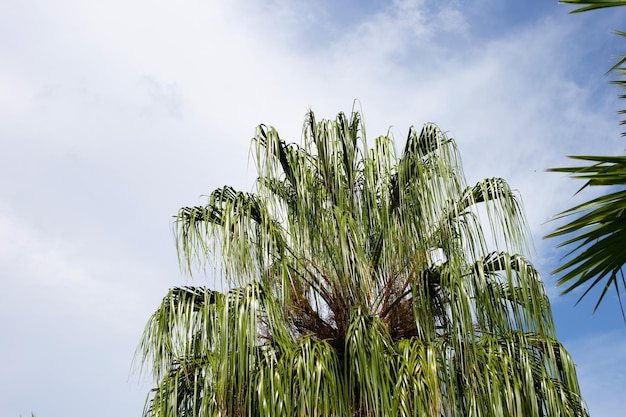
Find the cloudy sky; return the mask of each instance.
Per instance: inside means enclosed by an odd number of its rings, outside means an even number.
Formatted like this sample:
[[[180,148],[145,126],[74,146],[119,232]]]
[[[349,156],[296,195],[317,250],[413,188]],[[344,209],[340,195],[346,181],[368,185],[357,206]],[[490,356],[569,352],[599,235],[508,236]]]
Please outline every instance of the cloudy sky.
[[[311,107],[319,118],[333,118],[339,110],[349,112],[357,98],[371,139],[390,130],[401,146],[410,125],[433,121],[457,139],[469,184],[486,177],[505,177],[522,195],[537,249],[533,257],[551,296],[558,334],[577,364],[581,386],[592,416],[621,416],[626,406],[626,329],[613,293],[593,316],[593,300],[574,306],[577,296],[560,297],[550,273],[563,255],[541,237],[555,228],[549,217],[580,200],[571,196],[581,185],[544,169],[568,164],[565,154],[623,154],[624,142],[619,136],[616,93],[605,73],[624,46],[609,32],[625,28],[626,9],[572,15],[554,0],[421,0],[227,0],[29,0],[0,0],[0,333],[0,355],[4,363],[0,375],[0,415],[17,417],[34,411],[38,416],[140,416],[150,383],[131,371],[132,356],[144,326],[169,287],[188,283],[216,285],[211,277],[189,279],[179,273],[171,229],[171,217],[180,206],[200,203],[214,188],[227,184],[246,190],[252,187],[254,174],[247,149],[257,123],[273,124],[286,140],[299,142],[304,113]]]

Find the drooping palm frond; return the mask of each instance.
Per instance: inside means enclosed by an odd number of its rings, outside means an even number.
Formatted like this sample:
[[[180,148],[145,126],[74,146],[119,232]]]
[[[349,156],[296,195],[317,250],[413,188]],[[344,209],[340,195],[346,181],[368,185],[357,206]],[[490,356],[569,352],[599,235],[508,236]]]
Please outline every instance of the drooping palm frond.
[[[231,289],[225,293],[191,287],[172,289],[148,324],[137,354],[157,381],[146,408],[146,416],[432,416],[586,415],[571,359],[556,339],[550,309],[540,277],[525,256],[527,232],[520,201],[503,179],[491,178],[469,187],[465,182],[455,142],[433,124],[426,124],[420,132],[411,127],[404,150],[399,156],[390,136],[378,136],[371,145],[366,140],[359,112],[319,122],[311,111],[305,119],[302,145],[286,144],[273,127],[259,126],[253,146],[259,176],[254,193],[242,193],[225,186],[212,193],[206,206],[181,208],[175,222],[181,264],[189,270],[210,260],[216,263]]]
[[[599,283],[602,287],[602,291],[595,306],[594,311],[598,308],[606,293],[611,287],[615,290],[621,305],[620,286],[625,289],[624,272],[626,264],[626,157],[571,156],[571,158],[594,163],[586,166],[550,169],[552,171],[570,173],[573,178],[587,180],[586,186],[607,186],[613,191],[571,208],[559,214],[557,218],[575,218],[566,224],[559,227],[547,237],[567,236],[567,240],[558,245],[573,248],[567,255],[570,259],[553,272],[560,275],[558,284],[567,286],[563,293],[568,293],[581,286],[587,287],[580,297],[579,301],[584,297]]]

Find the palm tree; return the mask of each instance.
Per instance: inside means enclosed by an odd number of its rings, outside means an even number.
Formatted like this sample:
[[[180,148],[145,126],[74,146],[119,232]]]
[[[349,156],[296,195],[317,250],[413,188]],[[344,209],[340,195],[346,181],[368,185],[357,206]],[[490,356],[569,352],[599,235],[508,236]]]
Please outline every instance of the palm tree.
[[[286,144],[273,127],[259,126],[253,144],[254,157],[259,175],[254,194],[225,187],[213,191],[206,206],[181,208],[175,221],[180,263],[189,271],[214,260],[231,289],[222,293],[203,287],[172,288],[150,320],[138,349],[138,356],[155,377],[156,385],[147,402],[146,416],[587,416],[572,360],[556,339],[549,303],[541,279],[526,257],[526,227],[520,202],[504,180],[493,177],[470,187],[466,186],[455,142],[433,124],[426,124],[419,133],[411,127],[404,150],[398,157],[393,139],[380,135],[369,147],[359,112],[317,122],[312,111],[305,118],[302,145]]]
[[[559,213],[556,219],[571,219],[569,222],[557,228],[548,238],[567,236],[566,240],[558,245],[568,247],[567,261],[552,273],[560,274],[558,285],[565,285],[564,295],[580,287],[587,287],[578,300],[584,299],[595,286],[600,285],[602,289],[594,309],[595,312],[609,289],[613,288],[616,292],[624,320],[626,320],[620,294],[620,286],[626,290],[626,281],[624,277],[624,269],[626,265],[626,251],[624,247],[626,240],[626,156],[570,156],[574,159],[585,161],[588,165],[550,169],[550,171],[570,173],[574,178],[588,181],[580,190],[588,186],[599,186],[608,187],[605,194]],[[571,12],[576,13],[602,8],[626,5],[626,0],[599,1],[566,0],[561,3],[583,6]],[[626,55],[623,55],[609,71],[617,74],[619,78],[611,82],[622,88],[626,88],[626,66]],[[626,32],[616,31],[616,35],[626,37]],[[621,110],[619,114],[626,114],[626,110]],[[626,98],[626,95],[620,95],[619,98]],[[626,124],[624,119],[621,124]]]

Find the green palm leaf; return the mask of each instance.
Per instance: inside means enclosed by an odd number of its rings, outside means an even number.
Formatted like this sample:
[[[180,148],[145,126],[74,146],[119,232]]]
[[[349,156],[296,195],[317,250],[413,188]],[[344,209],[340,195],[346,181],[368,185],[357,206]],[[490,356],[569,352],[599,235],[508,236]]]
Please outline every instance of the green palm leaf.
[[[558,245],[572,248],[568,254],[570,259],[553,272],[560,275],[558,284],[567,286],[563,293],[568,293],[581,286],[587,286],[579,301],[585,296],[599,283],[603,288],[594,310],[598,308],[608,289],[612,288],[616,291],[621,306],[620,286],[626,289],[626,283],[623,276],[623,270],[626,263],[626,253],[624,247],[626,240],[626,157],[575,156],[571,158],[592,162],[594,164],[580,167],[556,168],[550,171],[570,173],[573,178],[588,180],[585,186],[607,186],[616,191],[598,197],[571,208],[557,215],[558,219],[565,218],[573,220],[559,227],[547,237],[567,236],[566,240]]]

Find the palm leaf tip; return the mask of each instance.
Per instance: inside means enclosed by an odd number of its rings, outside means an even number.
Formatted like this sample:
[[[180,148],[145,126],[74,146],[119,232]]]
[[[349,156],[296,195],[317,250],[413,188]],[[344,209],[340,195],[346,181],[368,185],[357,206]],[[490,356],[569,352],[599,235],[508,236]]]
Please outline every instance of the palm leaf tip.
[[[578,6],[583,6],[578,8],[571,11],[570,13],[579,13],[594,10],[606,8],[626,5],[626,0],[597,0],[599,1],[591,0],[559,0],[559,3]]]

